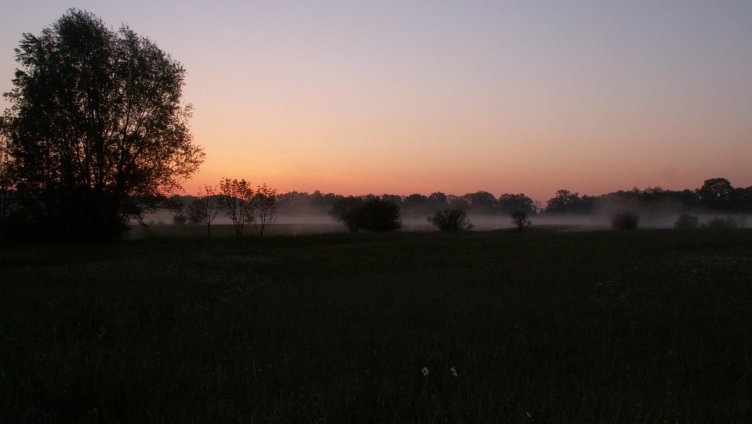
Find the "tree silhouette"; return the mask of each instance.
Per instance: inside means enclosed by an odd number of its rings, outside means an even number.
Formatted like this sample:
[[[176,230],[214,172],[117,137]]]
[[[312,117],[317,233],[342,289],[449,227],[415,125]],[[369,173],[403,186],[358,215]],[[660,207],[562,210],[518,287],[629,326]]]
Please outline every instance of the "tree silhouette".
[[[468,193],[463,196],[464,199],[467,204],[474,212],[490,214],[496,210],[498,205],[497,201],[494,195],[486,191],[480,191],[473,193]]]
[[[510,214],[513,223],[515,227],[516,231],[520,232],[524,231],[531,226],[531,222],[526,211],[518,210]]]
[[[734,189],[729,181],[724,178],[714,178],[705,180],[703,185],[698,191],[698,195],[701,205],[714,210],[728,210],[732,208],[732,196],[734,192]]]
[[[335,218],[343,222],[351,232],[357,232],[362,229],[367,231],[376,232],[384,232],[396,230],[401,228],[400,215],[400,208],[396,203],[376,197],[371,197],[365,200],[357,197],[349,196],[338,200],[333,207],[330,212]]]
[[[591,213],[593,209],[593,205],[595,198],[587,196],[580,197],[579,193],[573,193],[567,190],[558,190],[554,197],[548,200],[546,209],[545,210],[546,213],[561,214],[574,213]]]
[[[202,224],[204,221],[207,214],[206,209],[203,202],[201,198],[193,198],[189,204],[187,208],[187,214],[188,222],[192,224]]]
[[[138,35],[125,25],[116,31],[110,29],[96,16],[88,12],[72,9],[38,35],[25,33],[16,51],[16,59],[20,66],[12,80],[13,88],[6,96],[11,102],[9,152],[13,161],[17,190],[22,194],[25,209],[35,223],[58,233],[88,237],[107,237],[119,233],[129,217],[142,213],[137,199],[156,195],[179,187],[179,181],[193,174],[203,160],[203,152],[192,140],[187,124],[191,109],[180,105],[185,72],[182,66],[148,39]]]
[[[444,209],[436,213],[435,215],[427,217],[427,220],[434,225],[441,231],[459,231],[470,230],[474,227],[467,218],[465,212],[461,209]]]
[[[498,202],[499,211],[504,214],[510,214],[514,212],[523,212],[529,215],[536,214],[536,207],[534,201],[529,197],[522,193],[518,194],[509,194],[505,193],[500,196]]]
[[[264,234],[265,229],[267,225],[272,224],[276,221],[277,205],[277,194],[276,189],[271,188],[263,184],[257,187],[256,191],[253,195],[251,204],[252,210],[252,220],[256,234],[260,236]]]
[[[211,236],[211,225],[221,209],[221,197],[217,194],[217,189],[212,186],[204,185],[202,196],[198,199],[199,205],[194,202],[190,205],[189,212],[189,217],[192,221],[197,220],[196,223],[205,222],[207,226],[207,236]]]
[[[252,211],[253,191],[247,181],[243,179],[240,180],[223,178],[220,183],[220,196],[219,206],[222,211],[231,219],[235,235],[238,236],[242,235],[245,224],[252,221],[253,217]]]

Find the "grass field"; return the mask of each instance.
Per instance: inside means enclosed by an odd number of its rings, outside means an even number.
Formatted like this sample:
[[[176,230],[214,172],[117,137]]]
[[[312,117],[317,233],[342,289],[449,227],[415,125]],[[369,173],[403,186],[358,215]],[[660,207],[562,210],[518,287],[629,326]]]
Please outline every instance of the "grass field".
[[[339,234],[258,238],[149,238],[106,245],[62,245],[0,244],[0,418],[1,422],[431,423],[752,423],[752,231],[646,231],[530,232]]]

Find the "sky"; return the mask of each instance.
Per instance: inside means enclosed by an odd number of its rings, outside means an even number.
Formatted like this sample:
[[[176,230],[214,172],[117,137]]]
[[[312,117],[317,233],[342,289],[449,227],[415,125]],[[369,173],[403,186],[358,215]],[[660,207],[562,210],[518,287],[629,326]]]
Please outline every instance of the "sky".
[[[194,106],[191,133],[207,155],[199,173],[184,183],[185,192],[196,195],[203,184],[217,184],[221,177],[244,178],[256,185],[264,182],[281,191],[317,191],[347,194],[383,193],[400,194],[441,192],[459,194],[484,190],[495,194],[523,192],[543,202],[561,188],[591,195],[635,187],[696,188],[707,178],[727,177],[735,187],[752,185],[752,1],[643,0],[383,1],[67,1],[8,1],[0,18],[0,92],[10,91],[15,64],[13,51],[25,31],[37,34],[71,8],[89,10],[115,29],[124,23],[151,40],[187,68],[184,101]]]

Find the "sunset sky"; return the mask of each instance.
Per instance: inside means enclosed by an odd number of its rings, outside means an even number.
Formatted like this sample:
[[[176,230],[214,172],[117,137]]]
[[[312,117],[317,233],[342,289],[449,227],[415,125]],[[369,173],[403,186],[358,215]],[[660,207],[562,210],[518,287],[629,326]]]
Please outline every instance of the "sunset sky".
[[[543,202],[561,188],[591,194],[653,185],[671,189],[699,187],[704,179],[723,176],[739,187],[752,184],[752,1],[672,0],[634,1],[267,1],[34,1],[5,2],[0,19],[0,91],[9,91],[15,64],[13,51],[24,32],[38,33],[72,7],[89,10],[115,28],[125,23],[180,61],[188,71],[183,100],[195,107],[191,128],[196,141],[206,150],[206,160],[199,173],[185,183],[185,191],[194,195],[203,183],[216,184],[221,177],[248,178],[253,184],[264,182],[283,191],[320,191],[347,194],[414,193],[523,192]]]

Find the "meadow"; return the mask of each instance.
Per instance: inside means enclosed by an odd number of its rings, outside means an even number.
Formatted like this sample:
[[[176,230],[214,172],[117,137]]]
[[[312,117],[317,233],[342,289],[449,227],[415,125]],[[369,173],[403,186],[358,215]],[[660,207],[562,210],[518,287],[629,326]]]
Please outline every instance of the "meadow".
[[[103,245],[0,243],[0,422],[9,423],[35,422],[260,423],[671,423],[752,422],[752,230],[533,231],[524,233],[501,231],[456,233],[324,234],[262,237],[146,237]]]

